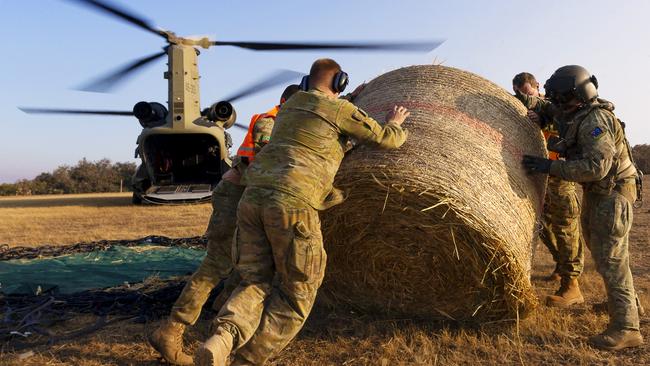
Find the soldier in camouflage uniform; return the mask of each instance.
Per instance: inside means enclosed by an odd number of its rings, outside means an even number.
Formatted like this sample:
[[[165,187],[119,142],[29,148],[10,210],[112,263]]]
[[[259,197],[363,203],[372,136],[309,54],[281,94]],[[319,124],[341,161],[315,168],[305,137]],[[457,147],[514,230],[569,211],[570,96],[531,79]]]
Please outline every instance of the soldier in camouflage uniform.
[[[583,245],[580,239],[580,223],[579,218],[580,212],[575,183],[564,180],[558,177],[549,176],[544,204],[542,227],[540,235],[541,240],[549,250],[556,264],[555,272],[548,278],[552,280],[557,276],[561,279],[561,286],[555,294],[547,297],[546,302],[548,306],[567,307],[585,302],[577,280],[582,272],[584,264]],[[513,79],[513,88],[516,94],[539,97],[539,84],[532,74],[524,72],[516,75]],[[557,138],[558,132],[555,120],[547,118],[542,119],[535,111],[529,110],[529,117],[542,127],[542,131],[546,140],[553,136]],[[549,151],[550,160],[556,160],[560,159],[558,152]]]
[[[242,280],[215,319],[215,334],[200,347],[195,355],[195,362],[200,365],[225,365],[233,351],[233,365],[260,365],[284,348],[302,327],[310,312],[325,271],[326,255],[323,245],[318,212],[342,201],[340,192],[333,187],[333,180],[341,162],[349,137],[361,144],[365,143],[384,148],[397,148],[404,143],[407,134],[400,126],[409,113],[403,107],[396,107],[389,114],[383,127],[347,100],[336,98],[345,86],[347,77],[334,60],[320,59],[313,64],[309,76],[302,84],[307,91],[298,92],[283,107],[276,120],[271,141],[250,166],[245,177],[246,188],[238,209],[238,219],[233,258]],[[273,278],[277,278],[277,287],[272,287]]]
[[[548,113],[553,107],[560,112],[560,138],[550,144],[549,149],[563,153],[568,160],[562,161],[524,155],[523,165],[531,173],[545,173],[570,181],[580,182],[584,189],[582,219],[583,236],[592,254],[598,272],[602,275],[607,290],[610,322],[605,332],[589,338],[591,345],[601,349],[614,350],[642,345],[643,341],[639,328],[639,318],[633,280],[629,264],[628,242],[632,219],[632,206],[636,198],[635,180],[637,172],[632,162],[630,150],[620,122],[612,112],[611,103],[605,103],[597,98],[597,80],[584,68],[574,65],[559,68],[544,85],[550,102],[537,98],[522,98],[529,108]]]
[[[248,133],[233,162],[233,167],[225,173],[212,194],[212,213],[206,233],[208,241],[206,256],[195,273],[190,278],[173,307],[169,318],[164,321],[161,326],[149,335],[149,342],[170,363],[180,365],[193,365],[192,357],[184,353],[182,347],[182,338],[185,327],[196,322],[210,293],[219,282],[227,279],[224,288],[215,302],[215,307],[221,307],[217,304],[225,301],[239,281],[239,277],[235,271],[231,273],[232,265],[231,247],[236,226],[237,206],[245,188],[240,181],[242,175],[245,171],[250,160],[268,143],[274,123],[274,119],[280,106],[252,118]],[[300,89],[298,85],[291,85],[284,90],[281,99],[281,104]]]

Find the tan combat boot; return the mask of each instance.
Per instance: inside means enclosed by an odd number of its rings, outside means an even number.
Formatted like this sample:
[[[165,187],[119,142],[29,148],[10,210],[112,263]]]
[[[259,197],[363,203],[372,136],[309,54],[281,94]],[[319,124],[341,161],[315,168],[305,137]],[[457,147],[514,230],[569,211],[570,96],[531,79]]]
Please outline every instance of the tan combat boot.
[[[630,347],[636,347],[642,345],[644,342],[640,331],[636,330],[611,330],[609,329],[598,335],[589,338],[589,343],[596,348],[605,350],[614,351]]]
[[[221,329],[217,329],[216,333],[198,348],[194,356],[194,364],[198,366],[227,366],[233,346],[233,336],[228,332]]]
[[[166,319],[162,323],[156,330],[149,334],[147,338],[150,345],[163,356],[163,358],[173,365],[192,365],[193,363],[192,357],[183,352],[183,334],[185,329],[185,325],[181,323]]]
[[[561,286],[559,290],[553,295],[548,296],[546,300],[547,306],[552,307],[557,307],[566,308],[576,304],[584,303],[584,299],[581,293],[577,279],[573,278],[563,278],[561,282]]]

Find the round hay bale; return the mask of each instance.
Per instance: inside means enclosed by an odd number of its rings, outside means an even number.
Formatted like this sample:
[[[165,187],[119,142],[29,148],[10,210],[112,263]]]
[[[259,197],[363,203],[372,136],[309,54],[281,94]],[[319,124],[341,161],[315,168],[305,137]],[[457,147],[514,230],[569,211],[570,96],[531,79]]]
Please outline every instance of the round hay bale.
[[[542,208],[545,185],[544,176],[527,176],[521,165],[522,154],[546,156],[545,146],[539,129],[526,118],[526,109],[504,89],[476,75],[449,67],[427,65],[402,68],[382,75],[370,82],[354,102],[380,122],[395,103],[406,107],[412,112],[404,126],[410,132],[406,143],[397,151],[362,147],[352,150],[344,160],[334,184],[350,195],[344,203],[322,214],[324,236],[329,256],[323,291],[330,300],[341,301],[362,310],[392,316],[439,318],[479,322],[523,316],[537,304],[530,282],[531,257],[537,221]]]

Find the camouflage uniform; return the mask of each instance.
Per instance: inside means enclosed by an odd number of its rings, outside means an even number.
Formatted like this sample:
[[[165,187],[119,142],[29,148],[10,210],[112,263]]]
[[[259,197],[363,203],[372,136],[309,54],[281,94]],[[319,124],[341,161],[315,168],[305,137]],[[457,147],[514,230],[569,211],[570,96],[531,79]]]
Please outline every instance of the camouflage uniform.
[[[188,325],[194,324],[200,315],[201,310],[213,288],[222,280],[226,279],[231,274],[232,264],[231,252],[237,217],[237,207],[245,187],[239,182],[239,178],[244,172],[247,166],[246,162],[236,158],[231,171],[227,172],[214,190],[212,197],[212,206],[213,210],[206,233],[208,240],[206,256],[197,270],[188,281],[173,307],[170,315],[173,320]],[[274,118],[261,118],[255,123],[253,136],[256,154],[269,140],[274,122]],[[212,307],[217,310],[229,295],[238,282],[238,275],[234,272]]]
[[[597,270],[603,277],[607,291],[611,329],[622,330],[639,330],[639,319],[634,286],[629,264],[628,241],[632,220],[632,205],[636,198],[635,177],[637,173],[632,163],[621,124],[612,112],[613,106],[608,102],[597,100],[579,110],[576,114],[562,119],[560,135],[566,142],[567,161],[555,161],[551,163],[550,175],[570,181],[581,182],[584,192],[581,220],[584,238],[592,254]],[[550,103],[536,98],[539,109],[548,110]]]
[[[544,205],[542,228],[540,238],[549,250],[556,264],[556,271],[561,277],[578,278],[582,272],[584,263],[583,245],[580,239],[580,209],[575,184],[549,175]]]
[[[333,180],[343,157],[348,138],[353,138],[360,143],[372,143],[384,148],[397,148],[406,140],[406,133],[399,125],[390,123],[383,127],[365,113],[346,100],[331,98],[317,90],[295,93],[284,105],[277,117],[271,141],[250,166],[245,177],[247,187],[238,208],[238,225],[233,255],[234,262],[243,279],[221,310],[215,322],[217,332],[226,331],[232,335],[236,352],[233,364],[262,364],[286,346],[302,327],[310,311],[323,278],[326,262],[326,257],[321,234],[318,210],[341,202],[339,191],[333,188]],[[271,287],[275,276],[279,280],[276,288]]]
[[[578,278],[582,272],[584,265],[583,243],[580,239],[580,210],[575,183],[566,181],[557,177],[549,176],[544,204],[542,227],[540,238],[551,254],[556,264],[555,272],[563,278]],[[552,136],[558,136],[557,122],[554,118],[543,130],[546,139]],[[560,159],[559,154],[549,151],[549,158],[556,160]],[[538,113],[543,112],[538,109],[532,108]]]

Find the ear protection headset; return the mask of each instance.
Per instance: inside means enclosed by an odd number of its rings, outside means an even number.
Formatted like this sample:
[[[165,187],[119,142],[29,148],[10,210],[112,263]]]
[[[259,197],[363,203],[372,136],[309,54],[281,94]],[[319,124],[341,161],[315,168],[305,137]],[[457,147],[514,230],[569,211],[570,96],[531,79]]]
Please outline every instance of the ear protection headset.
[[[339,71],[334,75],[331,86],[333,91],[336,93],[342,93],[347,86],[349,82],[349,78],[347,73],[343,71]],[[300,85],[301,90],[306,91],[309,89],[309,75],[305,75],[302,79]]]

